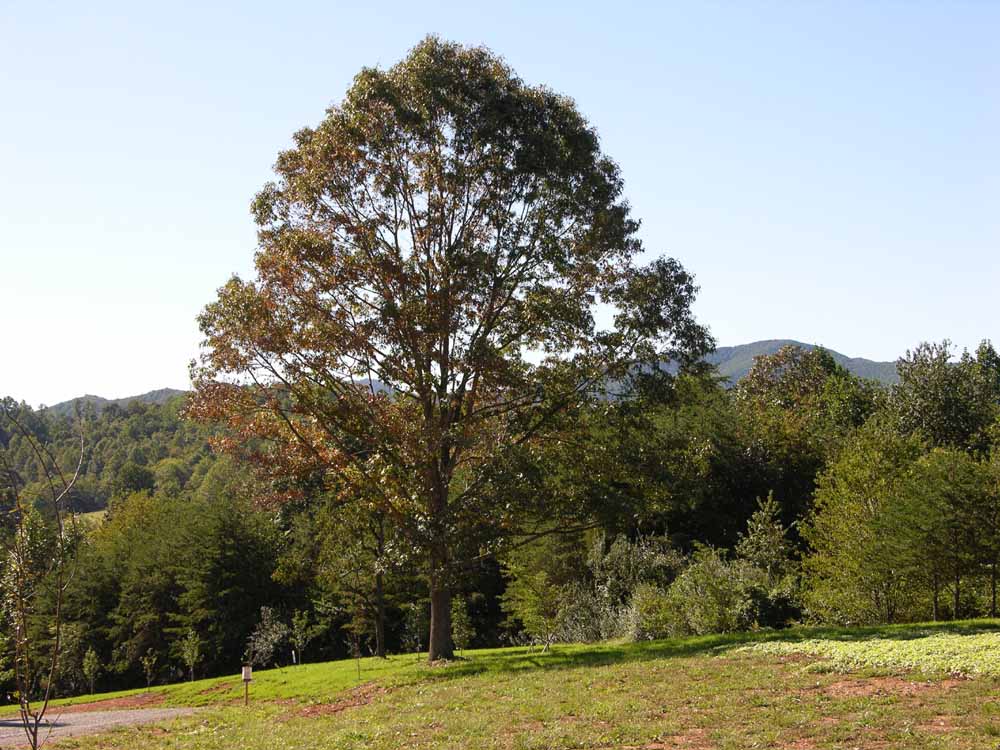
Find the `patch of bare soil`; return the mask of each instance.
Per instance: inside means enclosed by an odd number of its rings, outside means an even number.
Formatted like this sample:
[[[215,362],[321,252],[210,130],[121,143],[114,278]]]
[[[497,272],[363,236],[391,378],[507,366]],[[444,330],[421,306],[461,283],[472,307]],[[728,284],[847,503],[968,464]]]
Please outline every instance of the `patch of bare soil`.
[[[336,714],[348,709],[358,707],[372,703],[373,701],[389,692],[388,688],[371,683],[367,683],[351,690],[348,695],[332,703],[314,704],[307,706],[296,714],[301,717],[312,718]]]
[[[780,746],[781,750],[814,750],[816,746],[815,742],[809,738],[800,738],[784,744]]]
[[[707,738],[707,730],[700,728],[693,728],[680,734],[670,736],[662,740],[641,745],[623,746],[619,750],[676,750],[682,748],[689,750],[711,750],[715,747]]]
[[[956,679],[948,679],[935,681],[921,681],[909,680],[896,676],[841,679],[824,685],[819,682],[813,687],[805,689],[803,693],[817,691],[834,698],[843,698],[897,696],[905,700],[907,705],[918,706],[922,705],[921,696],[954,689],[961,685],[964,680]],[[916,727],[925,732],[942,734],[952,730],[951,717],[938,716],[932,724],[923,725]],[[812,750],[816,745],[813,739],[806,737],[785,739],[780,746],[783,750]],[[861,747],[876,749],[889,747],[890,743],[878,738],[866,738]],[[817,724],[828,726],[835,724],[850,717],[823,716],[816,720]]]
[[[76,704],[65,706],[52,707],[48,710],[50,715],[60,714],[58,715],[95,711],[127,710],[131,709],[150,708],[158,706],[164,702],[166,696],[161,693],[144,693],[125,697]]]
[[[943,715],[937,715],[931,723],[918,725],[919,730],[932,734],[948,734],[956,728],[953,723],[954,717]]]
[[[772,658],[772,661],[779,664],[795,664],[807,662],[813,662],[817,661],[817,657],[814,655],[802,652],[789,652],[791,653],[782,654]]]
[[[825,686],[821,689],[828,695],[838,698],[867,697],[890,695],[906,697],[913,697],[929,691],[942,691],[956,688],[961,684],[961,680],[949,679],[938,681],[912,681],[893,676],[861,678],[839,680]]]
[[[230,681],[228,682],[223,682],[211,687],[199,691],[198,695],[210,695],[224,693],[228,692],[234,688],[238,683],[235,681]]]

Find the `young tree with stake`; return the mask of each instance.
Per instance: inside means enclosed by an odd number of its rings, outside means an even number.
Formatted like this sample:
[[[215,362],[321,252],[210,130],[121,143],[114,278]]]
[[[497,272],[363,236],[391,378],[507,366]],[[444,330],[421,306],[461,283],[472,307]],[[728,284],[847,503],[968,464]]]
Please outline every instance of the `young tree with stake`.
[[[5,450],[0,450],[0,502],[9,511],[10,527],[3,536],[5,560],[2,579],[3,617],[9,633],[20,720],[30,747],[36,750],[47,740],[40,732],[59,672],[63,630],[63,606],[76,539],[75,516],[66,512],[65,505],[79,477],[84,461],[84,444],[81,430],[78,461],[72,475],[65,473],[54,456],[19,419],[17,405],[9,399],[0,401],[0,416],[7,432],[17,434],[27,443],[47,486],[44,514],[23,497],[24,480],[8,459]]]
[[[94,694],[96,680],[100,673],[102,668],[100,660],[95,650],[91,647],[87,651],[84,656],[82,663],[82,670],[84,675],[88,682],[90,694]]]
[[[140,659],[146,682],[146,689],[149,691],[156,676],[156,669],[158,658],[156,653],[151,647]]]
[[[185,637],[180,644],[180,649],[182,658],[185,665],[188,668],[190,681],[194,681],[195,668],[201,659],[202,640],[195,630],[189,629]]]

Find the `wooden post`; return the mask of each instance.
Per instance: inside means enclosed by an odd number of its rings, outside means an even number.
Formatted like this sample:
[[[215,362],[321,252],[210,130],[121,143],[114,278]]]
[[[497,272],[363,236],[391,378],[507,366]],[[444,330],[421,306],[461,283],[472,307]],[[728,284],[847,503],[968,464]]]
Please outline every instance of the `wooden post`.
[[[242,669],[242,680],[244,684],[244,705],[249,706],[249,685],[252,680],[252,665],[245,665]]]

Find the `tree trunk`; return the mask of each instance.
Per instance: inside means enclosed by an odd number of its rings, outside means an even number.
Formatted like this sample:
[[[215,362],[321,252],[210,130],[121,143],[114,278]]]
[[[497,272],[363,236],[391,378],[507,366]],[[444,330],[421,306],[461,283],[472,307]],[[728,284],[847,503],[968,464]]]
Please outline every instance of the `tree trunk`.
[[[429,582],[431,606],[430,618],[429,649],[429,662],[452,658],[454,654],[451,633],[451,594],[447,579],[447,552],[444,544],[439,542],[431,557],[430,578]]]
[[[432,576],[431,583],[431,605],[429,651],[429,662],[452,658],[454,654],[451,633],[450,613],[451,603],[451,592],[438,576]]]
[[[935,622],[940,619],[939,597],[940,585],[936,571],[933,575],[932,583],[933,591],[933,619]]]
[[[385,629],[386,616],[384,578],[382,571],[382,563],[385,558],[385,549],[386,535],[384,518],[380,513],[376,519],[373,531],[376,541],[376,558],[378,565],[375,580],[375,619],[376,641],[376,656],[380,658],[386,658]]]
[[[446,482],[440,479],[442,472],[434,471],[435,480],[431,507],[432,523],[435,528],[435,536],[430,549],[429,570],[429,586],[431,607],[428,646],[430,663],[443,659],[452,659],[454,654],[451,632],[451,595],[448,566],[449,562],[449,550],[444,524],[447,509],[448,487]]]
[[[960,595],[960,574],[958,570],[956,570],[955,575],[953,620],[959,620]]]
[[[386,613],[384,592],[383,577],[381,573],[376,573],[376,580],[375,594],[376,602],[375,632],[376,638],[376,656],[380,658],[386,658],[385,631],[385,625]]]
[[[991,562],[991,601],[990,616],[994,618],[997,616],[997,562],[995,560]]]

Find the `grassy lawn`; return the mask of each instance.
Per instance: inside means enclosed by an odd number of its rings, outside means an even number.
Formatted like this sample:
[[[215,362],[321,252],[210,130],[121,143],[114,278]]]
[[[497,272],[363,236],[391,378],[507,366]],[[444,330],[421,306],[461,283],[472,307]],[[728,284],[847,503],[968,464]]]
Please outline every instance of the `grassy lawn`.
[[[978,622],[853,630],[799,629],[785,632],[681,639],[649,643],[557,647],[547,654],[514,649],[469,652],[466,658],[444,666],[428,667],[411,656],[363,661],[360,681],[353,660],[256,672],[250,709],[237,705],[243,690],[235,676],[161,688],[162,704],[212,706],[171,724],[127,729],[64,741],[59,746],[93,750],[245,748],[255,750],[322,748],[627,748],[997,748],[1000,744],[1000,658],[1000,622]]]

